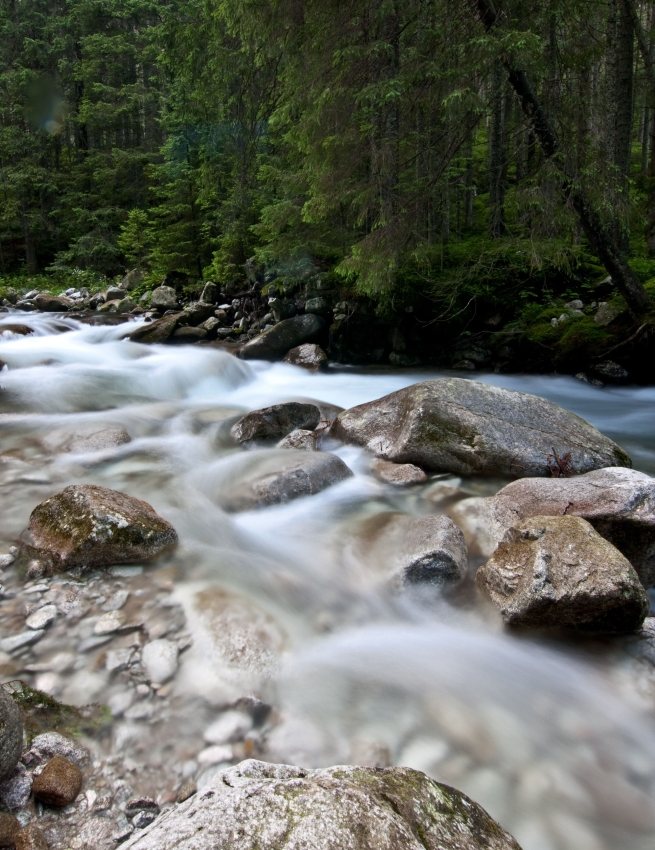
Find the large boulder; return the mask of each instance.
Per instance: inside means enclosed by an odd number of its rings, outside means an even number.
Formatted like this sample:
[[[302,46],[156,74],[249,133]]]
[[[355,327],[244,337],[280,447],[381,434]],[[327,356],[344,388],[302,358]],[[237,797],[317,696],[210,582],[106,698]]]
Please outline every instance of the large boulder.
[[[315,405],[296,402],[286,402],[250,412],[242,417],[234,423],[231,429],[231,434],[237,442],[244,443],[260,440],[278,440],[296,429],[314,430],[320,422],[320,409]]]
[[[450,514],[463,530],[473,553],[488,557],[504,536],[508,529],[522,520],[534,516],[579,516],[589,521],[597,531],[623,553],[632,564],[645,587],[655,586],[655,479],[644,473],[620,467],[612,467],[593,471],[573,478],[526,478],[510,483],[493,496],[484,498],[476,497],[463,500],[450,509]]]
[[[520,850],[518,843],[494,821],[487,812],[459,791],[430,779],[422,773],[406,768],[375,768],[344,766],[313,770],[249,760],[219,773],[209,786],[187,801],[164,813],[123,845],[126,850],[307,850],[475,850]]]
[[[58,572],[74,567],[93,567],[153,560],[174,547],[177,542],[177,535],[173,527],[147,503],[123,493],[94,485],[71,485],[38,505],[31,514],[28,528],[24,534],[21,555],[22,562],[37,561],[45,572]]]
[[[46,312],[65,312],[75,305],[73,301],[65,296],[58,296],[45,292],[37,295],[34,299],[34,305],[39,311]]]
[[[586,520],[573,516],[550,517],[538,516],[523,521],[509,531],[492,556],[477,572],[476,583],[500,610],[505,622],[511,626],[545,628],[561,628],[600,632],[632,632],[640,627],[649,610],[648,597],[634,569],[620,552],[596,532]]]
[[[305,314],[283,320],[268,330],[262,333],[244,345],[238,353],[243,359],[279,360],[291,349],[304,343],[313,341],[323,330],[325,323],[321,317],[313,314]]]
[[[413,516],[392,512],[382,512],[367,519],[359,529],[354,547],[357,562],[363,564],[373,572],[402,585],[425,584],[444,586],[457,584],[465,577],[468,565],[467,550],[462,533],[450,519],[441,515]]]
[[[364,446],[380,457],[402,463],[413,463],[430,470],[460,474],[494,475],[511,477],[544,476],[551,474],[558,461],[566,472],[577,474],[604,466],[631,466],[630,458],[621,448],[581,418],[557,405],[536,396],[508,390],[461,378],[445,378],[416,384],[341,413],[332,426],[331,433],[345,442]]]
[[[20,711],[13,699],[0,688],[0,780],[12,773],[21,756],[23,741],[23,725]]]
[[[220,504],[226,511],[243,511],[287,502],[297,498],[315,494],[351,476],[352,472],[338,456],[325,452],[312,452],[290,449],[282,449],[277,451],[255,452],[249,453],[248,464],[234,474],[234,480],[231,489],[222,488],[217,497]]]

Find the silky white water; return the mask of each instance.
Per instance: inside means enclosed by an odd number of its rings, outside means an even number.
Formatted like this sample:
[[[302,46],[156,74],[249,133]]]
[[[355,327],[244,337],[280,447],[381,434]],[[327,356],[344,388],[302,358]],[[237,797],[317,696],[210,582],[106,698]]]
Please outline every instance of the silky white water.
[[[264,613],[263,640],[279,641],[260,665],[252,663],[240,682],[213,667],[198,630],[175,683],[201,695],[223,688],[247,688],[271,701],[280,719],[269,738],[270,757],[315,766],[357,760],[409,765],[463,790],[487,808],[529,850],[651,850],[655,844],[655,682],[652,669],[633,661],[618,642],[589,647],[546,643],[507,635],[470,592],[443,599],[430,589],[409,598],[390,591],[356,556],[363,521],[380,512],[428,513],[440,509],[432,495],[435,481],[400,492],[370,477],[365,453],[350,446],[330,445],[356,473],[354,477],[313,497],[262,510],[227,515],[220,507],[220,497],[247,468],[263,468],[277,449],[237,450],[227,434],[234,417],[250,409],[293,399],[310,399],[347,408],[437,374],[433,373],[338,370],[316,375],[285,364],[245,363],[215,348],[144,346],[123,340],[125,326],[84,326],[75,321],[32,314],[9,314],[0,319],[0,359],[8,366],[0,374],[0,482],[3,498],[0,520],[0,544],[5,552],[26,525],[33,506],[70,483],[98,483],[149,501],[179,532],[175,597],[186,609],[196,588],[221,587],[246,599]],[[638,469],[655,474],[655,388],[596,388],[571,378],[482,375],[478,379],[544,396],[578,413],[628,449]],[[66,438],[78,430],[124,428],[132,441],[102,449],[62,450]],[[102,678],[75,678],[63,695],[78,702],[103,699]],[[462,481],[466,492],[493,493],[495,482]],[[34,328],[31,337],[2,332],[3,325],[19,322]]]

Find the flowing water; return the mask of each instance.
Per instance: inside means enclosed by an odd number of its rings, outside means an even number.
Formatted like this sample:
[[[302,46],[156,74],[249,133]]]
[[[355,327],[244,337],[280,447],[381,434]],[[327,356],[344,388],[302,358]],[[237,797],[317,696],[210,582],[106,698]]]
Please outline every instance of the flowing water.
[[[6,551],[26,525],[32,508],[69,483],[97,483],[147,500],[176,527],[181,541],[171,565],[134,572],[134,582],[155,582],[159,569],[174,577],[172,599],[185,611],[191,642],[172,687],[171,705],[182,690],[209,705],[245,693],[257,694],[275,705],[278,721],[266,739],[266,757],[314,766],[353,761],[401,764],[417,768],[470,794],[516,835],[525,850],[651,850],[655,844],[655,683],[653,672],[612,643],[578,647],[508,636],[478,604],[472,590],[445,599],[428,590],[411,597],[391,592],[360,558],[362,529],[375,514],[393,511],[415,515],[439,511],[441,492],[491,493],[501,482],[461,481],[438,475],[424,485],[400,491],[371,478],[362,450],[331,444],[356,475],[316,496],[261,510],[228,515],[220,508],[220,494],[249,469],[263,467],[275,450],[244,451],[231,444],[227,430],[236,415],[269,404],[298,398],[349,407],[437,374],[433,373],[340,370],[316,375],[285,364],[245,363],[215,348],[143,346],[123,340],[125,326],[86,326],[69,319],[17,313],[0,318],[0,358],[9,367],[0,374],[0,485],[3,497],[0,519],[0,551]],[[544,396],[580,414],[627,448],[639,469],[655,475],[655,388],[596,388],[571,378],[483,375],[478,379]],[[224,663],[216,656],[194,599],[240,599],[226,632],[239,663]],[[107,678],[85,673],[59,684],[56,695],[81,704],[91,699],[112,702]],[[71,436],[121,428],[131,441],[97,448],[91,439],[71,443]],[[205,716],[179,718],[181,740],[201,734]],[[29,325],[35,333],[23,337],[1,329],[15,322]],[[129,737],[114,736],[113,746],[129,747]]]

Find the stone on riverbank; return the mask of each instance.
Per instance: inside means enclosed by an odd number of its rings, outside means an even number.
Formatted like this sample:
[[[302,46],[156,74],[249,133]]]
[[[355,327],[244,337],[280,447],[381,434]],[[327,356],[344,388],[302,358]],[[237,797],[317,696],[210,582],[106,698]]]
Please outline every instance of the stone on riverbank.
[[[36,559],[46,573],[55,573],[74,567],[93,567],[153,560],[174,547],[177,542],[177,534],[171,525],[156,513],[148,503],[117,491],[94,485],[71,485],[38,505],[31,514],[28,528],[24,535],[21,557],[23,564]]]
[[[623,553],[635,569],[645,587],[655,585],[655,479],[645,473],[619,467],[613,467],[593,471],[571,478],[527,478],[510,483],[493,496],[485,498],[475,497],[463,500],[452,508],[450,513],[463,530],[468,541],[475,542],[474,554],[480,554],[488,557],[510,527],[531,516],[580,516],[589,521],[597,531]]]
[[[283,320],[268,330],[262,333],[244,345],[239,352],[239,356],[245,359],[279,360],[292,349],[304,343],[313,341],[325,326],[324,320],[318,316],[310,313]]]
[[[364,446],[379,457],[402,463],[414,463],[425,469],[467,475],[495,475],[511,477],[548,476],[557,457],[573,475],[606,466],[631,466],[630,458],[620,447],[575,414],[539,397],[460,378],[445,378],[416,384],[340,413],[332,427],[331,434],[345,442]]]
[[[13,699],[0,688],[0,779],[7,777],[15,768],[21,756],[23,741],[23,725],[20,711]]]
[[[128,850],[247,850],[264,847],[268,850],[387,850],[520,850],[518,843],[494,821],[486,811],[460,792],[407,768],[378,769],[349,766],[310,770],[249,760],[219,773],[211,786],[166,813],[122,846]]]
[[[278,440],[297,429],[314,430],[320,422],[320,410],[316,405],[293,402],[286,402],[250,412],[239,419],[231,426],[231,435],[239,443],[264,440]]]
[[[350,469],[338,456],[325,452],[312,452],[290,449],[282,449],[276,452],[252,453],[252,465],[236,472],[232,487],[217,494],[221,505],[226,511],[243,511],[287,502],[297,498],[315,494],[353,475]]]
[[[82,784],[82,774],[78,766],[60,755],[56,755],[46,763],[41,772],[34,777],[32,789],[35,798],[47,805],[59,808],[66,806],[73,802],[79,794]]]
[[[405,487],[420,483],[427,481],[428,476],[421,468],[413,464],[404,464],[396,463],[382,459],[375,459],[371,465],[371,471],[374,476],[385,483],[398,487]]]
[[[506,624],[514,626],[541,628],[564,628],[588,631],[617,633],[634,631],[640,627],[649,610],[648,597],[632,566],[620,552],[596,532],[586,520],[573,516],[537,516],[523,521],[509,530],[492,556],[477,572],[476,583],[500,610]]]
[[[134,342],[149,344],[163,343],[170,339],[182,318],[183,314],[180,312],[167,315],[148,323],[143,324],[128,335],[128,339]]]

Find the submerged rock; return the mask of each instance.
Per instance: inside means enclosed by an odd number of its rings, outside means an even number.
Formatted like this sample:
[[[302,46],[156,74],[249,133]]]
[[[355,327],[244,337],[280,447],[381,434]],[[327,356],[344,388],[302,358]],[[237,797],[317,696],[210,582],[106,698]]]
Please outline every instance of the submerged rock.
[[[312,341],[323,329],[325,325],[324,320],[318,316],[310,313],[285,319],[245,344],[240,351],[240,356],[245,359],[279,360],[291,349],[304,343]]]
[[[448,517],[432,515],[415,517],[400,513],[384,512],[367,519],[357,532],[357,541],[354,547],[356,561],[362,563],[374,574],[378,574],[404,585],[427,584],[442,586],[458,584],[466,575],[468,562],[466,547],[462,533]]]
[[[648,597],[633,568],[620,552],[596,532],[587,520],[572,516],[555,517],[537,516],[523,521],[509,531],[492,556],[477,572],[476,583],[500,610],[507,625],[542,628],[564,628],[601,632],[631,632],[640,627],[649,610]]]
[[[187,801],[164,813],[154,823],[122,845],[127,850],[260,850],[403,850],[521,850],[516,841],[496,823],[484,809],[457,790],[433,781],[420,772],[404,768],[379,769],[349,766],[312,770],[249,760],[219,773],[210,786]]]
[[[236,474],[232,489],[222,491],[217,495],[221,506],[228,511],[243,511],[283,503],[301,497],[315,494],[351,476],[352,472],[338,456],[325,452],[311,452],[289,449],[274,452],[267,452],[253,457],[253,465]]]
[[[21,756],[23,741],[23,725],[19,709],[13,699],[0,688],[0,779],[6,777],[14,770]]]
[[[655,585],[655,479],[644,473],[620,467],[612,467],[594,471],[571,478],[528,478],[510,483],[493,496],[484,498],[476,497],[463,500],[451,509],[450,514],[462,528],[474,553],[488,557],[504,536],[508,529],[522,520],[534,516],[579,516],[589,521],[597,531],[623,553],[635,569],[645,587]]]
[[[332,434],[345,442],[364,446],[379,457],[401,463],[414,463],[425,469],[459,474],[495,475],[513,477],[548,476],[558,459],[572,475],[607,466],[631,466],[630,458],[620,447],[581,418],[557,405],[536,396],[508,390],[461,378],[445,378],[416,384],[365,404],[346,410],[337,417],[331,429]]]
[[[120,492],[94,485],[71,485],[38,505],[32,513],[21,551],[21,561],[37,560],[47,572],[58,572],[74,567],[93,567],[153,560],[174,547],[177,542],[177,534],[171,525],[156,513],[148,503]]]
[[[231,426],[231,434],[236,441],[240,443],[262,440],[278,440],[296,429],[314,430],[320,422],[320,409],[314,405],[295,402],[286,402],[250,412],[239,419]]]

